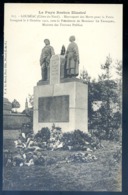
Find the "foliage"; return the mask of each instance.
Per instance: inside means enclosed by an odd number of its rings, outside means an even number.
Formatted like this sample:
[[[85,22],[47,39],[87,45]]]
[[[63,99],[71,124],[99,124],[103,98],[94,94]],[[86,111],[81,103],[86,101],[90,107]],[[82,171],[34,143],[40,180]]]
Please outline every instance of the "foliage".
[[[121,89],[122,85],[121,80],[122,71],[121,73],[122,66],[121,61],[117,61],[115,66],[116,70],[117,73],[119,77],[118,80],[114,79],[112,79],[111,70],[113,67],[112,63],[112,59],[109,54],[106,59],[105,63],[101,65],[102,74],[100,75],[99,76],[98,81],[94,80],[91,80],[91,78],[87,72],[87,71],[83,70],[80,77],[83,81],[83,83],[89,84],[88,85],[88,119],[89,129],[95,129],[96,136],[100,139],[114,139],[114,136],[119,138],[118,133],[116,133],[117,129],[121,126],[121,104],[122,100],[121,93]],[[93,109],[93,105],[94,101],[98,102],[99,100],[101,103],[99,109],[95,110]]]
[[[20,104],[15,98],[12,103],[12,112],[17,112],[17,108],[20,108]]]
[[[25,110],[25,114],[29,117],[30,117],[32,125],[33,123],[33,113],[34,99],[34,95],[29,94],[28,96],[29,108]]]
[[[93,137],[89,134],[85,133],[82,131],[78,129],[76,130],[75,130],[72,132],[68,132],[63,134],[62,140],[64,144],[64,148],[66,149],[70,146],[73,146],[71,147],[75,150],[84,150],[91,146],[92,147],[98,147],[99,142],[97,142],[98,140]]]
[[[84,83],[88,84],[90,82],[91,78],[86,70],[83,70],[80,75],[80,79],[83,80]]]
[[[28,100],[31,107],[33,107],[34,103],[34,95],[29,94],[28,96]]]
[[[117,88],[117,90],[118,98],[117,100],[118,102],[120,112],[122,109],[122,92],[121,94],[122,90],[122,62],[121,61],[117,61],[115,66],[116,72],[118,76],[117,80],[116,78]]]
[[[110,129],[107,139],[110,140],[120,141],[118,140],[120,139],[119,130],[114,128],[112,128],[114,129]]]
[[[100,76],[99,79],[99,84],[101,96],[101,99],[103,103],[101,109],[97,112],[99,112],[99,122],[100,120],[98,127],[99,133],[101,129],[102,129],[106,131],[106,138],[109,139],[114,139],[114,133],[111,133],[115,130],[113,129],[118,129],[121,124],[120,121],[121,116],[120,115],[118,112],[118,110],[116,110],[116,114],[112,112],[114,111],[113,110],[112,105],[119,102],[118,101],[117,85],[116,81],[111,79],[111,72],[110,72],[112,65],[112,60],[110,56],[108,56],[104,65],[101,65],[101,68],[105,73]]]
[[[109,140],[113,141],[111,140],[119,141],[121,137],[119,129],[113,129],[111,128],[108,135],[107,135],[105,130],[101,129],[100,130],[98,129],[93,130],[93,135],[94,135],[100,139],[98,140]]]
[[[122,75],[122,62],[118,60],[117,60],[115,68],[116,68],[116,72],[119,77],[123,76]]]
[[[20,104],[15,98],[12,103],[12,108],[20,108]]]
[[[48,127],[45,127],[43,128],[39,131],[38,132],[35,136],[35,138],[41,138],[43,142],[47,142],[50,138],[50,131]]]
[[[116,152],[119,147],[118,143],[106,141],[103,141],[104,148],[90,153],[95,155],[99,159],[92,163],[79,163],[72,162],[72,164],[63,162],[64,158],[71,155],[76,154],[76,152],[66,151],[59,151],[61,150],[53,151],[42,151],[42,156],[51,160],[51,158],[55,158],[56,162],[50,166],[46,164],[46,166],[41,165],[39,166],[24,166],[20,167],[10,166],[5,167],[3,163],[3,190],[8,191],[18,191],[16,190],[25,191],[37,191],[37,189],[41,191],[72,191],[99,191],[97,190],[104,191],[121,191],[121,167],[120,163],[113,163],[109,166],[110,159],[112,162],[116,159],[118,159],[118,152]],[[13,141],[12,139],[10,143],[8,139],[4,141],[3,152],[5,149],[10,150],[11,147],[11,153],[15,150]],[[35,154],[37,155],[37,150]],[[86,154],[86,152],[83,153]],[[3,155],[4,158],[4,152]],[[114,154],[114,159],[113,157]]]
[[[33,108],[27,108],[29,109],[25,110],[25,114],[30,118],[31,122],[32,125],[33,123]]]
[[[66,133],[63,134],[63,140],[66,145],[68,145],[72,146],[76,144],[78,144],[82,145],[84,141],[83,136],[82,138],[83,132],[79,130],[75,130],[74,132],[70,132]]]

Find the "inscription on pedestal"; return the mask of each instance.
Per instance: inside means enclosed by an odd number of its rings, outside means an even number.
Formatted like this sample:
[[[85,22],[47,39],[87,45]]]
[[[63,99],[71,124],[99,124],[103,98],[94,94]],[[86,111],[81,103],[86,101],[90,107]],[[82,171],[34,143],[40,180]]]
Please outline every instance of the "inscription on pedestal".
[[[60,83],[60,62],[59,55],[56,55],[52,56],[52,57],[50,61],[50,84],[55,84]]]
[[[38,122],[69,122],[69,95],[63,95],[65,96],[60,96],[44,97],[39,97],[38,102],[38,107],[39,113],[38,112],[39,119],[38,117]]]

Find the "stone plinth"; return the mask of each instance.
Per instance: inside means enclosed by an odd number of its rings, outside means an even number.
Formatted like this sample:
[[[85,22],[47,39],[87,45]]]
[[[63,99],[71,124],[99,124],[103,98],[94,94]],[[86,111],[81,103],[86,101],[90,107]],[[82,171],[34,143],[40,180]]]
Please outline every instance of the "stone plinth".
[[[60,79],[63,78],[64,78],[64,73],[65,75],[64,71],[65,61],[65,57],[62,55],[54,55],[51,57],[50,64],[50,84],[56,84],[60,83]]]
[[[53,55],[50,61],[50,80],[46,81],[42,81],[40,80],[34,88],[34,108],[33,125],[33,129],[35,133],[42,129],[43,127],[47,127],[51,128],[53,124],[54,123],[56,127],[61,127],[63,132],[74,131],[72,130],[78,129],[82,130],[86,132],[88,131],[88,86],[81,81],[80,79],[74,78],[65,78],[65,56],[59,55]]]
[[[35,133],[43,127],[47,127],[51,128],[53,124],[54,123],[56,127],[61,127],[63,132],[74,131],[72,130],[78,129],[82,130],[86,132],[88,131],[88,87],[87,85],[82,83],[79,79],[75,81],[74,81],[70,79],[70,81],[59,83],[45,85],[41,85],[34,87],[34,117],[33,125],[34,123],[33,129]]]

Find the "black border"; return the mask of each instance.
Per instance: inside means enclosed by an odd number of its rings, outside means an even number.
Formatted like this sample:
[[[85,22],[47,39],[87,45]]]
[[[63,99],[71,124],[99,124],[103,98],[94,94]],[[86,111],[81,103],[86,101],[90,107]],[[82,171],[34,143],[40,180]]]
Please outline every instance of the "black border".
[[[114,193],[115,194],[128,194],[128,113],[127,115],[128,109],[128,0],[103,0],[105,1],[97,0],[74,0],[76,1],[70,0],[56,0],[50,1],[52,0],[43,0],[45,1],[38,0],[21,0],[23,1],[19,0],[18,1],[14,0],[2,0],[0,4],[0,152],[1,156],[0,163],[0,194],[10,195],[27,194],[25,195],[32,194],[37,194],[37,193],[50,195],[48,194],[56,194],[60,195],[67,194],[97,194],[104,194],[109,195]],[[123,4],[123,118],[122,122],[123,128],[123,153],[122,157],[123,161],[122,166],[122,177],[123,181],[122,186],[122,192],[72,192],[74,191],[66,192],[58,192],[60,191],[55,192],[47,191],[49,192],[39,191],[41,192],[35,191],[25,191],[2,191],[2,166],[3,136],[3,131],[2,133],[3,125],[3,115],[2,117],[3,111],[3,36],[4,16],[4,3],[73,3],[78,4],[76,3],[93,4]]]

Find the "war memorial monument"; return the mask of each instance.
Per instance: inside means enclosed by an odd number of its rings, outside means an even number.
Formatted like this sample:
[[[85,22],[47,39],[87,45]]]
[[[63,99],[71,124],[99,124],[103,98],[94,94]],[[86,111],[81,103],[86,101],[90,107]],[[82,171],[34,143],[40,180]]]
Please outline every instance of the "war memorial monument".
[[[70,43],[66,51],[63,45],[60,55],[55,55],[54,48],[50,45],[50,41],[47,39],[44,40],[45,46],[42,50],[40,60],[41,72],[42,78],[37,84],[34,88],[34,106],[33,127],[34,133],[37,133],[42,127],[46,127],[51,128],[53,124],[57,127],[61,127],[62,131],[65,132],[72,131],[76,129],[79,129],[85,132],[88,132],[88,88],[87,84],[84,84],[81,79],[76,78],[79,73],[79,52],[77,44],[75,42],[75,37],[71,36],[69,39]]]

